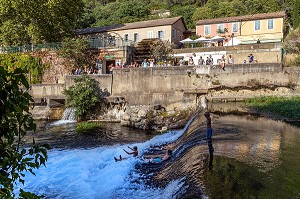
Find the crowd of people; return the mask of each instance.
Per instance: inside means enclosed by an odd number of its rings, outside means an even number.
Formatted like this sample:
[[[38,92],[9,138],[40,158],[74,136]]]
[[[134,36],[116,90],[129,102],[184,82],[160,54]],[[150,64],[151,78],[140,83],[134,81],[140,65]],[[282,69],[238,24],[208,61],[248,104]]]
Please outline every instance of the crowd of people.
[[[99,69],[95,66],[96,67],[90,67],[84,66],[84,68],[83,69],[79,67],[75,69],[72,70],[72,74],[75,75],[90,74],[97,74],[99,73]]]
[[[205,57],[200,55],[198,59],[196,56],[193,56],[189,57],[188,61],[185,61],[183,56],[180,60],[175,59],[158,63],[156,63],[154,59],[144,59],[143,62],[139,63],[135,61],[130,63],[130,64],[125,63],[122,65],[117,62],[115,66],[112,62],[108,67],[110,75],[111,74],[112,74],[114,69],[123,68],[144,68],[162,66],[186,66],[184,65],[192,66],[213,65],[220,65],[221,69],[225,71],[225,67],[227,63],[228,64],[231,65],[235,63],[232,55],[228,55],[226,58],[226,55],[222,55],[221,59],[214,60],[213,55],[209,55]],[[92,74],[102,74],[102,69],[99,69],[97,64],[94,66],[90,67],[84,66],[84,68],[77,68],[71,71],[73,75]],[[248,62],[246,59],[242,62],[245,64],[250,63],[250,64],[254,63],[258,63],[257,59],[254,58],[253,54],[248,55]]]

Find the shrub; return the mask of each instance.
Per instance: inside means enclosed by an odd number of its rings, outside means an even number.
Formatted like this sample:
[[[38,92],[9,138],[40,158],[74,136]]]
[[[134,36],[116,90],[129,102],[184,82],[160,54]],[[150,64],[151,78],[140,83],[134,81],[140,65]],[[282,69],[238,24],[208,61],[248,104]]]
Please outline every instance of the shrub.
[[[110,95],[108,91],[105,88],[104,92],[100,87],[98,82],[90,77],[86,75],[84,75],[75,78],[75,85],[73,85],[67,89],[64,90],[64,94],[66,95],[67,101],[67,106],[76,108],[76,114],[77,118],[84,120],[90,115],[98,111],[101,111],[105,107],[107,102],[106,97]]]

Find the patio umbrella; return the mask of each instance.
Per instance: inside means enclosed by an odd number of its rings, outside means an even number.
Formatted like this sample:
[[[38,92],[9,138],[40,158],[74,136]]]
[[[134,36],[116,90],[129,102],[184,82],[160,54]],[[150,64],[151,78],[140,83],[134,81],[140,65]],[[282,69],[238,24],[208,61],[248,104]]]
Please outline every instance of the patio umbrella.
[[[205,37],[201,37],[199,38],[195,40],[193,40],[197,43],[206,42],[210,42],[210,39],[204,38]]]
[[[189,38],[186,38],[186,39],[179,41],[182,43],[195,43],[195,41]]]
[[[211,37],[211,42],[221,41],[225,40],[225,38],[217,35],[215,36],[212,38]]]

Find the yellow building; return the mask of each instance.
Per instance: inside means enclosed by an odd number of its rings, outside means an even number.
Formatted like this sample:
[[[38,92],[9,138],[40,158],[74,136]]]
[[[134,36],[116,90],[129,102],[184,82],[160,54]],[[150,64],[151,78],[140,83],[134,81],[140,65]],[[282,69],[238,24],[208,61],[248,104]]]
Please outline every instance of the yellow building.
[[[285,16],[285,12],[276,12],[272,13],[261,13],[252,15],[248,15],[240,16],[219,18],[211,19],[207,19],[201,20],[197,22],[196,31],[198,35],[213,37],[217,35],[226,36],[228,39],[233,36],[238,38],[242,44],[256,43],[258,40],[263,43],[274,42],[281,42],[283,38],[283,31]]]

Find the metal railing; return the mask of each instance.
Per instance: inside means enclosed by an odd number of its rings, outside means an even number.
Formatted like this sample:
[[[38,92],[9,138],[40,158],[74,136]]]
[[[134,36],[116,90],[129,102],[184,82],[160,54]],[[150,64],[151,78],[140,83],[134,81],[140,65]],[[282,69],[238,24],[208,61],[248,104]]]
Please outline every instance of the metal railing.
[[[34,45],[32,44],[20,46],[4,46],[0,47],[0,54],[9,53],[28,52],[38,51],[45,50],[58,50],[62,47],[62,43],[60,42],[56,42],[54,43],[36,44]],[[131,41],[124,41],[121,39],[109,39],[98,38],[94,39],[89,39],[89,42],[90,48],[95,48],[99,49],[108,48],[122,48],[126,46],[131,46],[135,45],[135,42]]]

